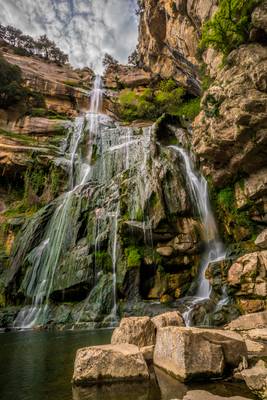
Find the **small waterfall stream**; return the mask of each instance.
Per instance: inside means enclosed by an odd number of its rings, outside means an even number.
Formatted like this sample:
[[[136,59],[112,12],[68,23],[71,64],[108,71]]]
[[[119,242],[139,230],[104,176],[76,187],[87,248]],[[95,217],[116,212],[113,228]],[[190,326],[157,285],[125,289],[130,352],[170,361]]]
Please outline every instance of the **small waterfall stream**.
[[[208,186],[207,182],[204,177],[195,170],[190,157],[184,149],[173,145],[169,147],[180,155],[183,161],[185,169],[187,183],[193,204],[195,204],[203,226],[204,237],[205,241],[205,251],[202,257],[199,273],[197,289],[193,299],[191,299],[191,304],[189,305],[187,310],[184,314],[184,318],[187,325],[190,325],[191,321],[191,314],[194,308],[194,306],[205,299],[209,299],[211,292],[211,288],[209,282],[205,277],[206,270],[210,263],[220,261],[224,259],[226,254],[224,247],[220,239],[217,227],[210,203],[209,199]],[[226,301],[224,296],[223,302]]]

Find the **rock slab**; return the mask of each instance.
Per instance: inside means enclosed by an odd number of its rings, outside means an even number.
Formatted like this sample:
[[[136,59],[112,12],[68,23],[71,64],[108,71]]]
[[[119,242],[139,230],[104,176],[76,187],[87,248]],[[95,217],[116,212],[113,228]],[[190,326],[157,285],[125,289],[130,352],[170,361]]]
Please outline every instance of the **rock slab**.
[[[237,367],[242,360],[247,357],[247,349],[243,338],[237,333],[218,330],[201,329],[197,328],[171,327],[166,327],[158,329],[153,361],[155,365],[161,368],[166,372],[182,381],[187,381],[203,377],[208,378],[222,376],[226,369]]]
[[[79,349],[77,352],[74,366],[73,383],[76,385],[84,386],[96,383],[104,383],[122,381],[136,381],[149,379],[149,374],[147,366],[143,356],[136,345],[125,344],[121,344],[119,345],[109,345],[95,346]]]
[[[122,318],[119,327],[115,329],[112,336],[111,343],[115,345],[116,344],[127,343],[135,345],[140,348],[142,347],[151,346],[155,344],[155,326],[149,317],[131,317],[127,318]]]

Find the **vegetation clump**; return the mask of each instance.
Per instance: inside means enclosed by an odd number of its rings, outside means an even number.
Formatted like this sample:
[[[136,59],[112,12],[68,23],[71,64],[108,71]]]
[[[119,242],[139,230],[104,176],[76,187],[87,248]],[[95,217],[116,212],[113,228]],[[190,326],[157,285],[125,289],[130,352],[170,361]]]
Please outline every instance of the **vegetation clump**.
[[[0,56],[0,107],[5,109],[9,107],[14,104],[16,104],[28,96],[28,90],[22,86],[22,75],[21,70],[18,66],[10,64],[8,61],[7,62],[1,54]]]
[[[249,34],[251,22],[251,14],[253,10],[262,0],[219,0],[219,7],[217,11],[211,19],[205,23],[202,32],[202,38],[200,44],[200,49],[204,50],[205,48],[212,47],[226,55],[228,55],[231,51],[247,41],[249,38]]]
[[[184,88],[178,87],[175,81],[171,79],[161,81],[155,88],[147,88],[140,92],[135,90],[127,89],[123,90],[120,95],[118,101],[118,113],[121,119],[130,122],[137,119],[142,119],[155,120],[165,113],[174,116],[193,120],[200,110],[200,102],[198,98],[186,100],[186,93]]]
[[[136,268],[140,267],[142,257],[140,251],[137,247],[133,246],[131,246],[125,249],[125,254],[127,258],[128,269],[129,268]]]

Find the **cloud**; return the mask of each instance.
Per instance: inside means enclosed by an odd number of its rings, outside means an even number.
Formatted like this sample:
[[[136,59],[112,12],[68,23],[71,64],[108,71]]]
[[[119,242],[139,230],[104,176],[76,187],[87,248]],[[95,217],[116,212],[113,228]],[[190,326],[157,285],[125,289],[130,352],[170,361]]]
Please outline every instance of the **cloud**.
[[[121,62],[125,63],[129,54],[133,51],[137,42],[137,22],[135,14],[135,0],[21,0],[0,0],[1,14],[1,23],[5,25],[10,24],[35,37],[40,35],[46,33],[50,39],[54,40],[60,48],[70,55],[70,63],[77,67],[88,66],[93,67],[95,71],[102,72],[102,60],[103,56],[106,52],[110,54]]]

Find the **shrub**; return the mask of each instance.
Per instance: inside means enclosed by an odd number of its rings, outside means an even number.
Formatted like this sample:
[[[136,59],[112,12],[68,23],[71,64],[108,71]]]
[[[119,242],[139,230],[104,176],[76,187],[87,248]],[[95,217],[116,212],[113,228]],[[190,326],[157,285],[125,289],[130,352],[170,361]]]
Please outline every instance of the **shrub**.
[[[140,266],[141,262],[141,255],[139,249],[133,246],[131,246],[125,249],[125,253],[127,257],[127,263],[129,268],[136,268]]]
[[[197,115],[199,114],[200,110],[200,99],[198,98],[194,98],[196,99],[188,100],[190,101],[184,103],[178,108],[177,115],[186,119],[187,120],[194,120]]]
[[[118,105],[118,111],[119,115],[123,120],[130,121],[137,119],[147,119],[154,120],[158,118],[164,113],[169,115],[178,117],[183,116],[188,119],[192,120],[199,112],[199,99],[194,99],[187,101],[184,100],[185,90],[177,85],[175,81],[171,79],[160,82],[155,89],[147,88],[141,93],[128,89],[123,90],[119,96]]]
[[[262,1],[260,0],[219,0],[219,8],[211,20],[205,23],[202,32],[202,38],[200,44],[200,48],[212,47],[220,51],[226,55],[231,51],[239,46],[248,40],[251,20],[251,13],[256,6]]]
[[[22,76],[21,69],[17,66],[11,64],[4,59],[2,55],[0,55],[0,108],[7,108],[14,104],[18,103],[18,102],[27,97],[29,91],[22,86]]]

